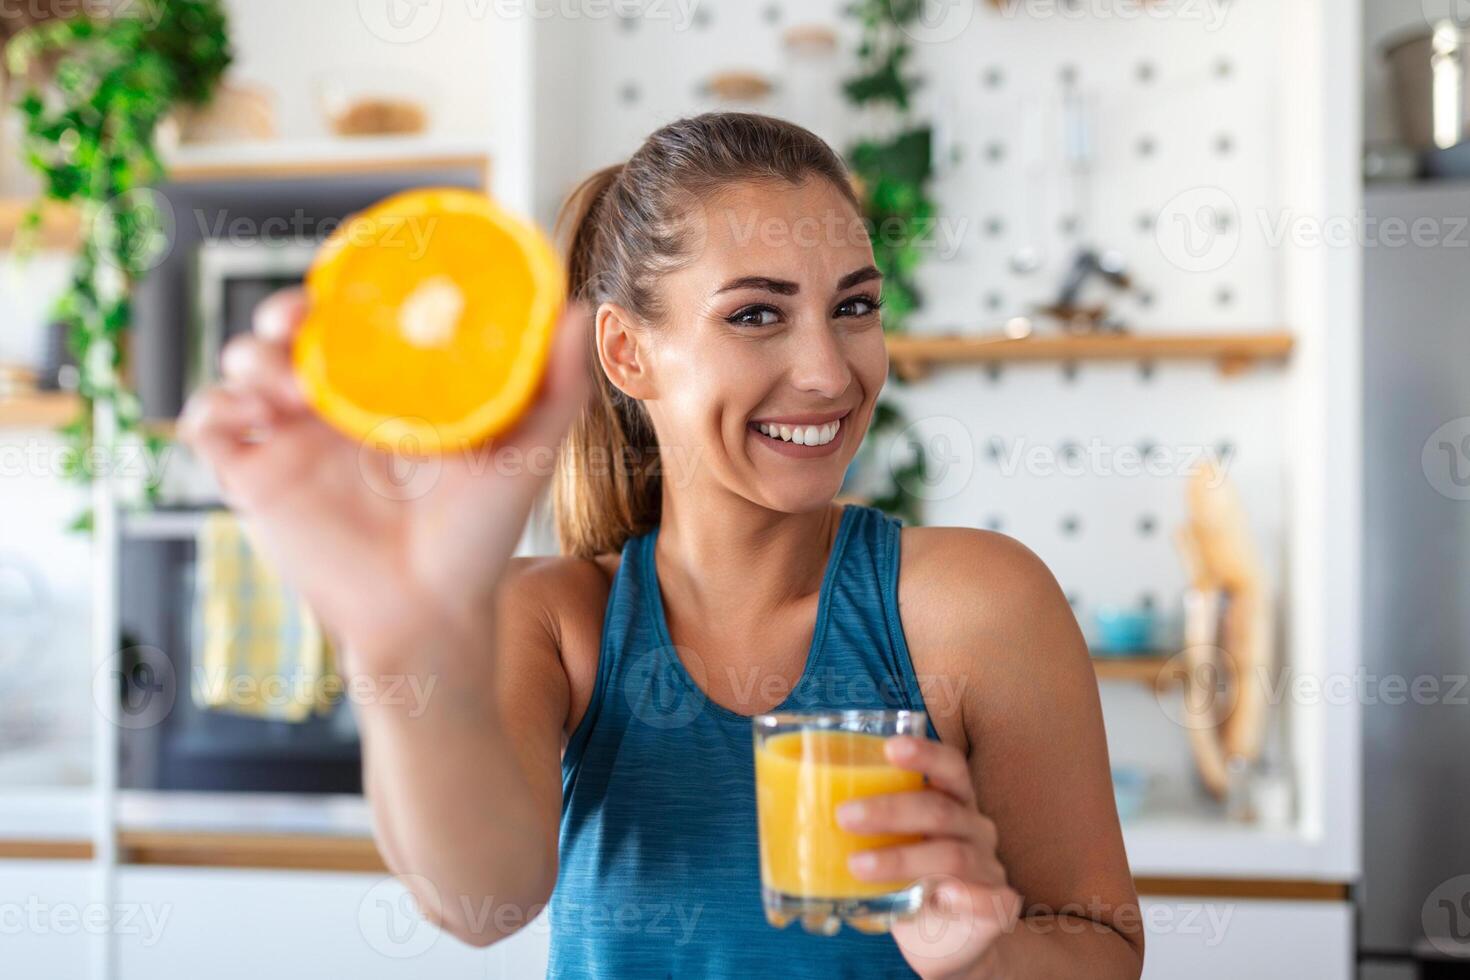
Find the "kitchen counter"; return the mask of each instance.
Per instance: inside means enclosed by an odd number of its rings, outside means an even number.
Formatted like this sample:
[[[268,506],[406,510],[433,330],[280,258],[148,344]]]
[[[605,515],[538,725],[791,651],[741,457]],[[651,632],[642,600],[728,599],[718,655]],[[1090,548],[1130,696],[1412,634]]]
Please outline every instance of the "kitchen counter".
[[[370,812],[366,800],[359,796],[122,791],[118,801],[119,839],[126,863],[161,865],[251,867],[374,872],[385,870],[372,839]],[[1324,863],[1321,845],[1293,830],[1276,830],[1183,815],[1133,820],[1124,827],[1129,858],[1141,892],[1156,895],[1226,895],[1239,898],[1288,898],[1341,901],[1347,894],[1346,878]],[[0,857],[86,858],[90,854],[89,831],[90,794],[80,789],[10,791],[0,799]]]
[[[372,821],[366,800],[360,796],[291,794],[128,791],[119,791],[117,822],[120,830],[147,832],[287,834],[370,838]],[[92,793],[83,787],[8,789],[0,791],[0,840],[87,840],[90,835]]]

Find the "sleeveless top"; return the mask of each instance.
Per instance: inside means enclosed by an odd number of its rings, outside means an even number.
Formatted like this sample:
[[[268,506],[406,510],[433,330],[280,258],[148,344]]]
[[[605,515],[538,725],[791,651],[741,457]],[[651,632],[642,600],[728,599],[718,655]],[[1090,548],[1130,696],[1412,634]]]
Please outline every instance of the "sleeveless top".
[[[913,977],[890,935],[863,935],[847,927],[834,938],[807,934],[797,922],[779,931],[766,922],[761,899],[751,719],[709,700],[695,677],[703,672],[695,652],[683,650],[687,668],[670,640],[654,560],[657,530],[628,541],[608,596],[594,691],[585,716],[570,737],[563,755],[563,802],[559,841],[559,876],[550,904],[551,944],[549,978],[781,978]],[[850,505],[844,509],[819,593],[815,627],[804,672],[777,710],[888,708],[925,710],[898,616],[897,595],[900,523],[877,510]],[[753,667],[731,680],[754,700],[769,701],[760,671]]]

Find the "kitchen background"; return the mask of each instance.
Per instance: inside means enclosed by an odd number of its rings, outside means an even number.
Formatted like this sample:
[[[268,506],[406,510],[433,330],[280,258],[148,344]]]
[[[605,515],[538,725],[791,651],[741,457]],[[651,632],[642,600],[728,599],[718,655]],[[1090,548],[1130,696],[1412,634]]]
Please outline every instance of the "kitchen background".
[[[917,275],[924,301],[894,343],[896,423],[853,475],[857,496],[896,480],[929,523],[990,527],[1021,538],[1055,571],[1095,649],[1128,851],[1149,913],[1149,977],[1454,976],[1470,909],[1470,851],[1451,802],[1465,777],[1450,752],[1465,728],[1453,701],[1392,706],[1373,684],[1385,674],[1436,677],[1447,691],[1466,668],[1456,582],[1465,520],[1457,483],[1425,449],[1435,428],[1470,412],[1451,366],[1466,353],[1453,221],[1470,210],[1450,139],[1433,151],[1409,117],[1464,113],[1462,54],[1470,13],[1454,1],[962,0],[929,3],[907,28],[918,89],[907,117],[852,106],[841,86],[856,70],[860,22],[836,0],[475,3],[471,0],[235,0],[226,4],[234,58],[215,117],[167,145],[169,244],[139,288],[132,370],[147,416],[163,431],[218,340],[244,323],[255,297],[296,275],[318,230],[396,187],[429,181],[480,184],[549,227],[561,197],[585,171],[625,157],[661,122],[711,108],[744,108],[795,118],[844,149],[916,121],[930,124],[936,230]],[[359,976],[536,976],[545,958],[540,925],[488,951],[469,951],[413,920],[366,838],[350,711],[301,722],[234,716],[200,704],[184,678],[197,651],[198,546],[209,485],[174,455],[160,508],[100,521],[95,544],[65,528],[93,499],[58,473],[56,425],[75,408],[64,393],[32,393],[29,377],[75,383],[49,321],[70,272],[75,223],[51,214],[31,255],[21,255],[14,227],[35,181],[18,159],[16,119],[0,137],[0,423],[0,909],[42,909],[15,929],[0,915],[0,952],[27,977],[307,976],[328,961]],[[1213,518],[1247,554],[1267,679],[1255,759],[1219,769],[1214,674],[1187,655],[1185,597],[1193,583],[1175,539],[1181,526]],[[1383,55],[1390,42],[1442,24],[1441,92],[1398,99],[1415,53],[1392,76]],[[1434,219],[1436,241],[1377,250],[1371,215]],[[292,249],[254,244],[266,218],[286,215],[305,229]],[[1202,460],[1216,460],[1237,496],[1189,496]],[[63,929],[60,912],[113,909],[113,930]],[[118,676],[127,700],[164,690],[140,716],[117,713]],[[925,343],[925,338],[980,338],[1031,333],[1008,344]],[[902,475],[913,444],[927,452],[925,476]],[[1038,311],[1066,300],[1086,314],[1061,320]],[[550,549],[544,525],[528,532],[526,551]]]

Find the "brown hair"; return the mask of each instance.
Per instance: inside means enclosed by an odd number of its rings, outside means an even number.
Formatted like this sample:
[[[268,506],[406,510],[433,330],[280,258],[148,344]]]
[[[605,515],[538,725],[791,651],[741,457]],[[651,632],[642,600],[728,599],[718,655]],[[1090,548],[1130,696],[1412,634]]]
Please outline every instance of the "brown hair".
[[[657,322],[662,315],[657,279],[690,258],[695,231],[686,217],[691,206],[734,184],[763,180],[800,183],[810,176],[827,178],[858,208],[846,168],[836,153],[817,135],[790,122],[752,113],[716,112],[677,120],[652,133],[627,162],[606,167],[586,178],[567,198],[555,225],[566,243],[569,298],[595,308],[606,302],[616,303],[646,322]],[[562,553],[582,557],[618,551],[628,539],[652,529],[659,520],[662,493],[657,440],[644,406],[615,387],[601,369],[594,334],[589,344],[594,390],[586,408],[574,422],[560,452],[554,484],[555,519]]]

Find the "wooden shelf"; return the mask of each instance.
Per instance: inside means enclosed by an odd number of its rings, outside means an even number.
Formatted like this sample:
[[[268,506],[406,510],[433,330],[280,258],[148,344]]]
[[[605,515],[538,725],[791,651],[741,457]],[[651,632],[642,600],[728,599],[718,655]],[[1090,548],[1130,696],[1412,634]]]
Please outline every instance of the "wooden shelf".
[[[1185,667],[1170,654],[1140,654],[1139,655],[1093,656],[1091,660],[1099,682],[1138,683],[1153,686],[1160,689],[1172,686],[1181,680]]]
[[[124,830],[119,835],[118,845],[127,864],[184,867],[214,867],[382,873],[387,869],[373,839],[369,837],[334,837],[308,834],[194,833],[134,831]]]
[[[76,247],[81,239],[81,224],[80,213],[73,207],[55,202],[47,202],[42,209],[42,221],[35,240],[37,247],[44,250],[70,250]],[[35,198],[0,198],[0,251],[5,251],[13,248],[26,218],[34,204]]]
[[[1295,341],[1288,332],[1236,334],[1119,334],[1040,336],[1022,338],[945,335],[926,336],[904,335],[887,337],[890,361],[899,376],[912,381],[937,366],[1031,361],[1127,360],[1145,362],[1164,360],[1215,360],[1223,373],[1234,374],[1262,361],[1280,361],[1288,358]]]
[[[168,158],[168,181],[193,182],[220,180],[278,180],[442,170],[473,170],[480,175],[482,188],[489,189],[491,158],[485,144],[466,141],[376,138],[184,146]],[[41,249],[72,250],[80,243],[82,232],[80,214],[74,207],[50,201],[43,208],[37,244]],[[0,197],[0,252],[13,248],[18,233],[36,198],[32,197]]]
[[[222,180],[274,180],[454,169],[476,170],[481,176],[484,188],[489,186],[490,157],[485,145],[468,142],[385,137],[302,141],[264,141],[248,143],[183,146],[167,159],[168,179],[177,183]]]
[[[73,421],[80,409],[80,399],[74,394],[62,392],[40,392],[10,397],[0,397],[0,428],[55,428]]]

